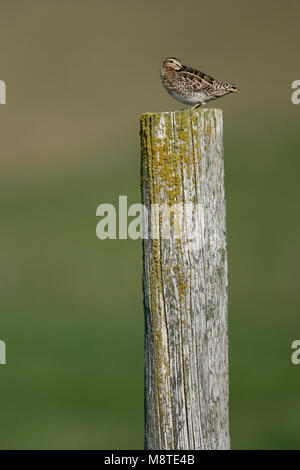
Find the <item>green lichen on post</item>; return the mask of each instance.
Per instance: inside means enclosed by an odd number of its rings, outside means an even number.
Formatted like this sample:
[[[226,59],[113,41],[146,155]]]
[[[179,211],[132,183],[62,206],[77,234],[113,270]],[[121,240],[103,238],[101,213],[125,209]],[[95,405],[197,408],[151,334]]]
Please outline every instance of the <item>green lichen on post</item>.
[[[145,444],[147,449],[179,449],[228,448],[229,444],[227,404],[227,385],[221,383],[227,372],[227,299],[226,295],[227,277],[225,226],[225,203],[223,171],[222,111],[217,109],[203,109],[158,113],[144,113],[141,118],[141,146],[142,154],[141,177],[142,200],[148,211],[148,239],[143,241],[144,257],[144,273],[143,277],[146,331],[145,336]],[[151,209],[153,205],[172,207],[188,203],[203,205],[205,225],[198,233],[203,243],[202,249],[195,253],[190,249],[187,238],[164,240],[162,228],[162,212],[158,220],[158,238],[152,238],[153,221],[151,217]],[[210,396],[208,403],[205,380],[214,381],[221,399]],[[215,343],[218,336],[223,348],[221,352],[222,364],[218,358],[207,355],[202,351],[219,348]],[[175,215],[171,212],[170,219],[171,232],[175,234]],[[213,420],[224,423],[222,430]],[[203,370],[210,370],[208,377],[203,376]],[[204,325],[207,331],[199,330],[199,325]],[[201,422],[202,417],[207,415],[207,422]],[[213,423],[210,430],[206,423]],[[225,406],[222,412],[219,402]],[[187,223],[184,215],[182,223]],[[224,328],[218,331],[221,324]]]

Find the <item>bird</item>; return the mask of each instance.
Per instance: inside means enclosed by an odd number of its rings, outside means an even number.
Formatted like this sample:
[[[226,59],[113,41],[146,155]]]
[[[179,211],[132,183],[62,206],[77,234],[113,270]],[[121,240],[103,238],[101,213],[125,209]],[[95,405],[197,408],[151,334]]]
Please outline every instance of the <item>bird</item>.
[[[163,86],[172,97],[184,104],[192,105],[192,109],[196,108],[207,103],[207,102],[223,96],[230,93],[236,92],[240,92],[240,90],[237,86],[219,81],[206,74],[185,65],[177,58],[173,57],[169,57],[164,60],[160,70],[160,76]]]

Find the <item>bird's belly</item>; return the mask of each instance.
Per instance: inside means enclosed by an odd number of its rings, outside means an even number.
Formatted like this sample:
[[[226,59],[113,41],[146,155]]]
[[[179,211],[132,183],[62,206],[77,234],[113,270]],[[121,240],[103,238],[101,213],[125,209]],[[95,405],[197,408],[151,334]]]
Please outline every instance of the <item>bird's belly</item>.
[[[203,92],[199,92],[189,95],[183,95],[173,91],[174,90],[167,90],[171,96],[182,103],[189,105],[193,105],[199,103],[203,103],[208,100],[207,94]]]

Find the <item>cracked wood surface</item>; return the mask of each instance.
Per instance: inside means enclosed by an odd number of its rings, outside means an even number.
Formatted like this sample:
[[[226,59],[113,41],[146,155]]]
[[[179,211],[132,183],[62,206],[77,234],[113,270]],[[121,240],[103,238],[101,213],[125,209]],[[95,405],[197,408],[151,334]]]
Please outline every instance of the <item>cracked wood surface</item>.
[[[145,326],[145,449],[226,449],[230,448],[228,408],[228,344],[227,321],[227,265],[223,149],[223,129],[222,112],[219,108],[143,114],[141,118],[141,145],[142,155],[141,178],[142,200],[148,210],[145,227],[147,237],[143,241],[143,254],[144,266],[143,279]],[[169,216],[171,239],[165,237],[163,213],[156,219],[149,210],[157,204],[172,208],[193,207],[192,212],[185,213],[183,208],[178,220],[175,212]],[[181,238],[176,234],[179,222]],[[192,243],[191,233],[198,242]]]

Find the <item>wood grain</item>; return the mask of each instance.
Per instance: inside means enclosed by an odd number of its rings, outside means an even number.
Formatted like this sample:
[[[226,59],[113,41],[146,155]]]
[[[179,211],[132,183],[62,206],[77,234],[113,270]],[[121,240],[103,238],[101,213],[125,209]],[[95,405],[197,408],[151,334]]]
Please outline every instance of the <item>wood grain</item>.
[[[222,111],[218,109],[205,109],[143,114],[141,118],[141,178],[142,200],[148,211],[146,229],[146,237],[143,241],[143,253],[144,267],[143,279],[145,326],[145,449],[226,449],[230,448],[228,406],[228,343],[227,320],[227,263],[223,150],[223,130]],[[178,222],[174,213],[170,217],[170,238],[165,236],[163,213],[157,218],[151,216],[151,208],[164,206],[171,208],[183,208]],[[188,213],[183,212],[187,206],[192,207]],[[178,223],[180,228],[178,238]]]

